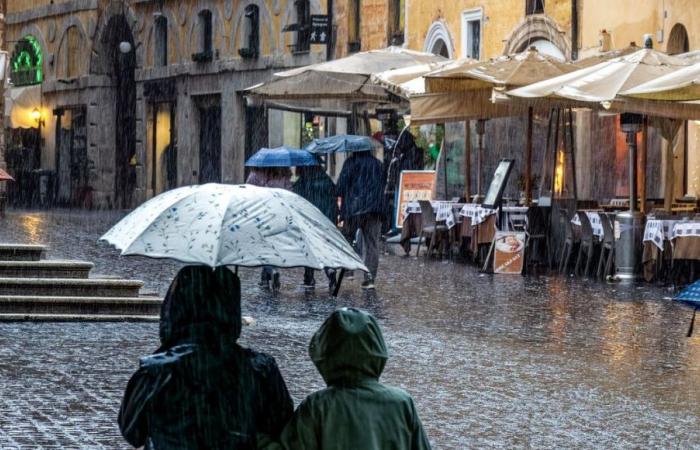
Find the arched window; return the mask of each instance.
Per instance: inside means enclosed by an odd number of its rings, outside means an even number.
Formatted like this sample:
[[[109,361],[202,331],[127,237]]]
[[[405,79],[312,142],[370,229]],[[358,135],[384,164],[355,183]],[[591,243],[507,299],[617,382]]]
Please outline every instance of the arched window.
[[[205,62],[213,60],[213,21],[212,12],[206,9],[199,12],[197,22],[198,52],[192,55],[192,60],[199,62]]]
[[[42,83],[43,79],[43,73],[42,68],[43,60],[43,56],[40,44],[33,36],[29,35],[20,40],[16,45],[11,58],[10,71],[10,79],[13,85],[18,86],[22,86]]]
[[[166,17],[161,15],[155,19],[154,28],[154,66],[159,67],[166,66],[168,62],[168,22]]]
[[[82,37],[80,32],[76,26],[70,26],[66,31],[60,45],[57,60],[57,74],[58,78],[69,79],[78,78],[81,74],[81,65],[82,61],[81,57]]]
[[[239,49],[240,56],[244,58],[257,58],[259,54],[259,9],[257,5],[251,5],[246,6],[244,15],[245,19],[244,36],[246,46]]]

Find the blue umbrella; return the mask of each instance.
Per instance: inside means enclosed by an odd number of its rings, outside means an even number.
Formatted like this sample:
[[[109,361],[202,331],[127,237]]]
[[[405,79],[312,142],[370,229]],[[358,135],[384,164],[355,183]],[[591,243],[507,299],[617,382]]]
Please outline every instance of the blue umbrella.
[[[379,142],[367,136],[349,135],[338,135],[320,139],[316,139],[306,146],[305,150],[315,154],[346,153],[355,152],[372,151],[381,146]]]
[[[319,165],[318,159],[308,151],[282,146],[275,148],[262,148],[252,156],[248,160],[245,164],[246,167],[287,167],[312,166]]]
[[[674,299],[675,301],[679,301],[691,306],[694,307],[694,311],[689,328],[687,335],[688,337],[692,336],[696,314],[697,311],[700,306],[700,279],[686,288],[677,295]]]

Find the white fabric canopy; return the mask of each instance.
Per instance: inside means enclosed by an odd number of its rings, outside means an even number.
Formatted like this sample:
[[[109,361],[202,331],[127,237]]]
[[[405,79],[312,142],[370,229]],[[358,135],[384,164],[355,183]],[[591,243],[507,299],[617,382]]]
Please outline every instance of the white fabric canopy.
[[[649,49],[642,49],[635,52],[582,69],[520,88],[509,91],[507,95],[529,98],[556,97],[584,102],[612,102],[620,93],[689,65],[688,61]]]
[[[678,101],[683,101],[700,100],[700,62],[675,71],[651,81],[644,83],[626,91],[621,92],[621,95],[631,97],[657,100]]]

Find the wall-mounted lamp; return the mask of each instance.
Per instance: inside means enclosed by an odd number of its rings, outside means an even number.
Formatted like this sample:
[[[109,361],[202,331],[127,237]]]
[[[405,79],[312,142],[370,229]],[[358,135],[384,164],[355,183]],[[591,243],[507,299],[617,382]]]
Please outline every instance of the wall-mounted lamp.
[[[37,108],[34,108],[31,113],[33,120],[36,122],[37,126],[43,126],[45,123],[43,119],[41,111]]]

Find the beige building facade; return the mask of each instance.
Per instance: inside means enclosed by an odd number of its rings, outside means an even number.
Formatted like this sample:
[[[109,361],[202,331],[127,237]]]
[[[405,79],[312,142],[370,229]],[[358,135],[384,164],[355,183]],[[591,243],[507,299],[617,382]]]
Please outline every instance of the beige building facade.
[[[8,116],[14,119],[9,128],[37,128],[41,136],[41,154],[36,169],[46,172],[51,182],[43,187],[56,203],[82,206],[115,208],[130,207],[174,186],[212,181],[243,182],[245,156],[265,142],[268,123],[263,111],[247,104],[240,91],[270,78],[274,72],[325,60],[325,48],[309,44],[310,15],[325,13],[325,2],[314,0],[207,0],[187,1],[165,0],[7,0],[6,31],[12,63],[9,76],[12,84],[5,97],[15,98]]]

